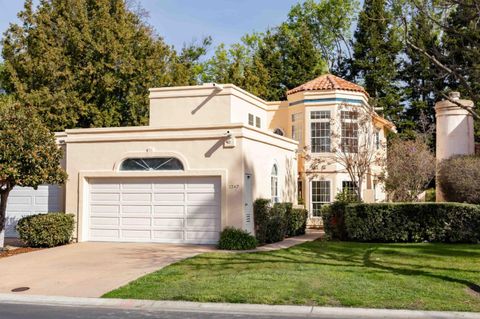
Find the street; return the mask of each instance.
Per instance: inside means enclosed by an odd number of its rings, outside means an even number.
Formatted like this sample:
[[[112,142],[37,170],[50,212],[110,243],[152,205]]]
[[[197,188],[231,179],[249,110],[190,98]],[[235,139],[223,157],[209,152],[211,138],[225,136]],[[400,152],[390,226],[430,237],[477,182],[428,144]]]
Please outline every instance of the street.
[[[249,318],[261,319],[280,318],[288,318],[295,319],[306,318],[307,316],[292,317],[291,315],[286,316],[278,315],[266,315],[236,314],[228,313],[224,314],[216,313],[199,312],[161,311],[155,311],[124,309],[118,309],[99,307],[58,306],[46,306],[23,304],[6,304],[0,303],[0,318],[3,319],[95,319],[141,319],[151,318],[172,319],[217,319],[236,318],[240,319]]]

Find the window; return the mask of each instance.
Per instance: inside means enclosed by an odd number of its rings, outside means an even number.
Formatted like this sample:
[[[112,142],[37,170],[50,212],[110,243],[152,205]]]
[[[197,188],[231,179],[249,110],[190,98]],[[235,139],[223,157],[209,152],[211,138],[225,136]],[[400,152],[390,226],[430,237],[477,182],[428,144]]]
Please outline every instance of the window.
[[[330,152],[331,148],[331,142],[330,111],[313,111],[310,113],[311,125],[311,151],[314,153]]]
[[[303,184],[302,180],[298,180],[297,184],[297,188],[298,204],[303,203]]]
[[[248,124],[253,126],[254,124],[254,115],[249,113],[248,116]]]
[[[292,127],[292,139],[297,140],[295,141],[301,142],[302,140],[303,126],[303,118],[302,120],[303,113],[296,113],[291,115]]]
[[[341,139],[341,147],[343,152],[354,153],[358,152],[358,121],[357,123],[358,116],[358,112],[354,111],[341,111],[341,132],[342,130]]]
[[[378,129],[375,133],[375,142],[376,150],[379,150],[380,148],[380,132]]]
[[[276,164],[274,164],[272,168],[271,175],[271,199],[272,203],[277,203],[279,202],[278,189],[278,169]]]
[[[255,121],[255,125],[257,128],[261,128],[261,121],[260,117],[256,117]]]
[[[183,163],[176,158],[170,157],[160,157],[156,158],[133,158],[127,159],[123,161],[120,167],[120,171],[149,171],[172,170],[184,170]]]
[[[274,134],[281,135],[279,136],[284,136],[284,131],[282,129],[278,128],[277,127],[274,131]]]
[[[352,181],[342,181],[342,191],[348,191],[349,194],[355,194],[357,190],[357,183]]]
[[[321,217],[320,210],[321,206],[331,201],[330,194],[330,181],[312,181],[311,183],[312,215],[314,217]]]

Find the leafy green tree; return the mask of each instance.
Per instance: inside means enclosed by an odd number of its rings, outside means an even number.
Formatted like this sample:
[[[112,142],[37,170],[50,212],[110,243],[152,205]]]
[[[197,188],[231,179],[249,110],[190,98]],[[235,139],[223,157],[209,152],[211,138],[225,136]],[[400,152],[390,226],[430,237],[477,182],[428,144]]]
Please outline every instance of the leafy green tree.
[[[60,166],[60,161],[63,157],[63,153],[56,143],[54,135],[42,122],[32,107],[23,105],[14,101],[11,97],[3,96],[0,100],[0,215],[0,250],[3,246],[7,202],[10,191],[16,186],[24,186],[37,188],[40,184],[62,184],[66,179],[66,174]]]
[[[53,130],[62,130],[66,128],[138,125],[146,123],[148,115],[148,88],[168,85],[192,83],[195,76],[191,72],[199,55],[203,54],[202,48],[186,47],[179,55],[160,38],[154,35],[153,31],[142,19],[142,15],[128,9],[125,0],[41,0],[35,10],[31,0],[26,0],[24,10],[19,13],[21,24],[12,24],[5,33],[2,43],[3,47],[2,52],[5,63],[4,75],[6,92],[14,94],[22,103],[33,105],[48,127]],[[189,62],[189,66],[177,65]]]
[[[401,97],[398,81],[399,62],[397,58],[402,48],[402,44],[396,27],[393,23],[393,17],[387,4],[386,0],[365,0],[362,11],[360,12],[357,28],[354,34],[355,41],[353,47],[352,75],[360,80],[371,98],[371,103],[374,107],[382,109],[384,115],[396,123],[399,121],[402,112]]]

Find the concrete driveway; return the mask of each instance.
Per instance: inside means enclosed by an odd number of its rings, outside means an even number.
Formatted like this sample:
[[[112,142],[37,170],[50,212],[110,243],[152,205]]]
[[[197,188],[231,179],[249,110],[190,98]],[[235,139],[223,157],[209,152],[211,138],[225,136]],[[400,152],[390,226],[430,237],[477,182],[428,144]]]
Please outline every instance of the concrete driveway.
[[[111,243],[85,242],[27,253],[0,259],[0,293],[11,292],[12,288],[27,287],[31,289],[19,293],[26,294],[67,296],[78,297],[98,297],[139,277],[178,261],[201,253],[215,250],[214,246],[196,245],[152,244],[128,243]]]

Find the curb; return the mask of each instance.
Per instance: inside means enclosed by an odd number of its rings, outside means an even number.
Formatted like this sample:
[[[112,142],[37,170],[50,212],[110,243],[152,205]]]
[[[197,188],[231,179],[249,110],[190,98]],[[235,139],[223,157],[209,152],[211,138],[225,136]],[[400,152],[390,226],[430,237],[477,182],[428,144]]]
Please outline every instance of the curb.
[[[306,306],[280,305],[237,304],[225,303],[202,303],[182,301],[163,301],[120,299],[86,298],[33,295],[0,294],[0,303],[60,306],[95,307],[123,309],[130,310],[166,311],[175,312],[199,312],[231,314],[244,314],[288,316],[318,318],[348,318],[365,319],[388,318],[401,319],[405,318],[440,319],[454,318],[471,319],[480,319],[480,313],[404,310],[352,308]]]

